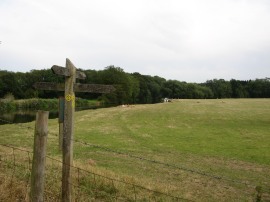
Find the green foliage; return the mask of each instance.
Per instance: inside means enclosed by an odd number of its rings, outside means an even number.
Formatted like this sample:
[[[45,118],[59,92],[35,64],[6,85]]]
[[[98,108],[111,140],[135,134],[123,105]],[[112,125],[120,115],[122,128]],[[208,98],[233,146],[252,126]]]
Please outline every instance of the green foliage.
[[[37,109],[42,110],[57,109],[58,107],[58,99],[38,99],[34,98],[34,99],[23,100],[19,102],[17,102],[19,108],[28,109]]]
[[[10,101],[8,102],[2,99],[1,101],[0,99],[0,112],[8,111],[12,111],[17,109],[17,107],[14,101]]]
[[[4,112],[13,111],[19,109],[26,109],[45,110],[57,110],[58,108],[58,99],[46,99],[35,98],[31,99],[19,100],[12,101],[8,101],[4,99],[0,100],[0,112]],[[76,98],[76,107],[79,108],[88,108],[99,107],[99,102],[95,100],[91,100],[91,101],[79,98]]]
[[[246,91],[246,86],[248,82],[244,81],[238,81],[233,79],[231,80],[230,81],[232,89],[232,97],[235,98],[244,98],[249,97],[249,94],[247,90]]]
[[[4,100],[7,101],[11,101],[15,100],[14,95],[12,93],[8,93],[4,96]]]
[[[126,104],[132,102],[132,96],[136,93],[134,88],[136,88],[136,83],[130,75],[125,73],[122,68],[112,66],[108,66],[104,71],[100,72],[100,77],[101,81],[105,84],[115,85],[116,91],[108,95],[104,95],[110,100],[110,102],[118,105],[119,104]]]
[[[214,98],[231,98],[232,94],[232,90],[231,83],[226,81],[223,79],[218,79],[220,80],[215,79],[214,80],[210,80],[206,82],[206,86],[210,88],[212,91],[214,95]]]
[[[100,106],[100,102],[99,102],[96,100],[88,100],[76,97],[76,104],[75,102],[76,108],[87,108],[98,107]]]
[[[139,103],[143,104],[150,103],[157,103],[161,102],[162,98],[201,99],[222,98],[270,98],[270,83],[269,79],[259,79],[246,81],[242,81],[233,79],[229,81],[225,81],[224,79],[217,79],[209,80],[202,84],[181,82],[176,80],[169,80],[156,76],[152,76],[142,75],[138,73],[126,73],[121,67],[109,66],[102,70],[98,71],[94,70],[79,70],[85,72],[86,76],[86,80],[80,81],[82,83],[115,85],[116,91],[103,95],[99,94],[83,93],[76,93],[76,96],[85,99],[98,99],[103,103],[110,105],[133,104]],[[63,95],[63,92],[38,90],[33,88],[33,84],[37,82],[49,82],[64,83],[64,78],[53,74],[50,69],[45,69],[43,70],[33,70],[27,73],[0,71],[0,98],[2,98],[8,93],[13,94],[15,99],[44,98],[56,98]]]
[[[270,80],[268,79],[257,79],[254,81],[249,81],[247,85],[248,93],[249,91],[249,96],[252,98],[261,97],[266,98],[270,98]]]

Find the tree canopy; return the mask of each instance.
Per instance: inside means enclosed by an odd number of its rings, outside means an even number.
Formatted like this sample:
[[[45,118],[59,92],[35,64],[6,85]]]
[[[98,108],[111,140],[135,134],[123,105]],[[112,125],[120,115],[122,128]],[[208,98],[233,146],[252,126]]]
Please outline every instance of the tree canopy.
[[[154,103],[159,103],[163,97],[174,99],[178,98],[183,99],[201,99],[224,98],[270,98],[270,79],[260,79],[243,81],[232,79],[229,81],[222,79],[217,79],[209,80],[204,83],[190,83],[174,80],[167,80],[161,77],[157,76],[142,75],[139,73],[126,73],[121,67],[109,66],[102,70],[82,70],[86,75],[86,79],[79,82],[86,83],[107,84],[114,85],[116,89],[113,93],[104,95],[96,94],[81,93],[75,94],[79,97],[89,99],[99,99],[109,104],[119,105],[117,104]],[[12,72],[0,70],[0,98],[2,98],[8,94],[12,94],[17,99],[22,99],[38,97],[41,98],[54,98],[62,95],[64,92],[45,91],[33,89],[33,84],[36,82],[64,82],[64,78],[53,74],[50,69],[44,69],[42,70],[33,70],[26,73],[16,72]]]

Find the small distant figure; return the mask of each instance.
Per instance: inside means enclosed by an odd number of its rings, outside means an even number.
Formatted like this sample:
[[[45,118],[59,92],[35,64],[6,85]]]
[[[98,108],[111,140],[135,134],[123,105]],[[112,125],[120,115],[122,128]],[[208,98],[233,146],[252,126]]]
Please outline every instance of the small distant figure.
[[[172,100],[168,98],[164,98],[163,101],[164,103],[168,102],[172,102]]]
[[[129,107],[131,105],[127,104],[122,104],[122,107],[126,108],[124,107]]]

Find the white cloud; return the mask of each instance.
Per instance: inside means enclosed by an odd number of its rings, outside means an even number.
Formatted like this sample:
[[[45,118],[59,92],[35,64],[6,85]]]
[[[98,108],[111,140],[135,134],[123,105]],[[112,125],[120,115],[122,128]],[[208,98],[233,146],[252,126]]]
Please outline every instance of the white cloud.
[[[270,50],[270,3],[265,0],[192,0],[188,1],[178,0],[118,0],[114,1],[106,0],[90,0],[67,1],[15,0],[7,1],[3,0],[0,4],[0,19],[6,19],[0,21],[1,30],[0,35],[0,69],[9,68],[14,71],[22,70],[27,71],[34,68],[49,68],[52,64],[64,65],[67,56],[79,67],[84,68],[102,69],[106,66],[111,65],[120,66],[129,72],[139,72],[143,74],[159,75],[168,79],[175,79],[201,82],[213,78],[223,78],[228,79],[232,78],[251,79],[268,76],[270,72],[270,60],[267,56]]]

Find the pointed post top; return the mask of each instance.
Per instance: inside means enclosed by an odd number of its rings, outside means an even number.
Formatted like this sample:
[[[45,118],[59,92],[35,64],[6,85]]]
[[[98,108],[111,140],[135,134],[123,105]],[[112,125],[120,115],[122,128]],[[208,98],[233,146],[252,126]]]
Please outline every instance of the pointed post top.
[[[83,72],[79,71],[76,71],[76,68],[71,61],[67,58],[66,59],[66,67],[62,67],[57,65],[53,65],[51,68],[51,69],[53,72],[55,74],[64,76],[69,77],[73,75],[76,75],[76,78],[79,79],[85,79],[86,77],[86,76]]]
[[[73,76],[76,75],[76,68],[71,61],[67,58],[66,59],[66,68],[69,72],[69,76]]]

